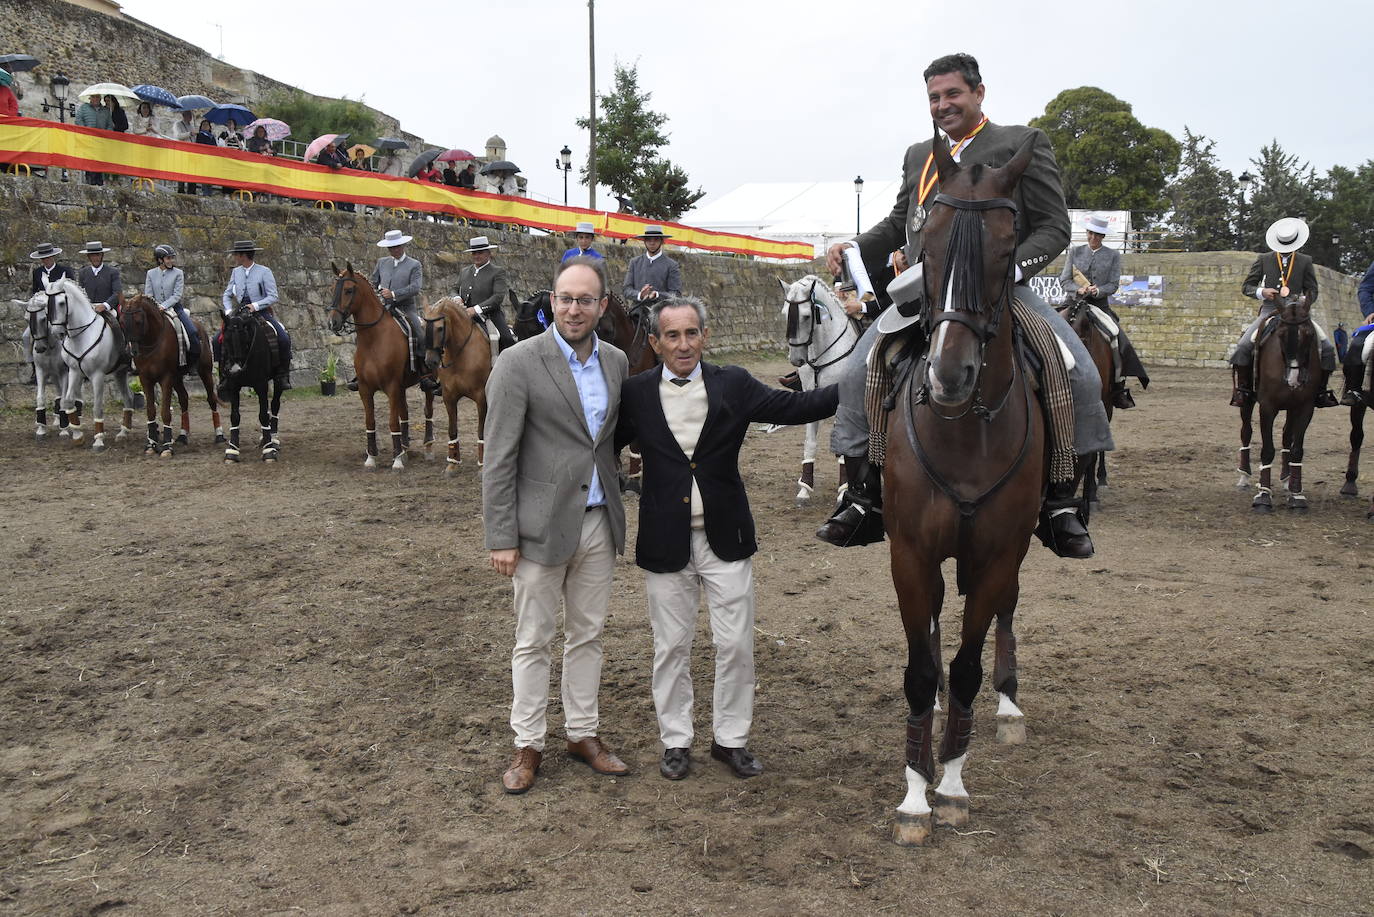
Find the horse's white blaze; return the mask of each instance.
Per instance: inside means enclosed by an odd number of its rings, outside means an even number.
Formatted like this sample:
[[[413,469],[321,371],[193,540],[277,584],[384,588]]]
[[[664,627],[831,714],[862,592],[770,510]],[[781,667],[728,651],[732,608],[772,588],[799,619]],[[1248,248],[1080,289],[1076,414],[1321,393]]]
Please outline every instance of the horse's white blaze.
[[[1005,716],[1020,717],[1024,715],[1022,711],[1010,697],[1003,693],[998,692],[998,703],[997,716]]]
[[[924,777],[908,766],[904,770],[908,788],[907,794],[903,801],[898,807],[897,811],[902,814],[912,816],[929,814],[931,810],[926,797],[928,784]]]
[[[944,771],[940,782],[936,789],[936,794],[948,797],[968,797],[962,778],[962,770],[967,760],[967,753],[966,753],[944,763]]]

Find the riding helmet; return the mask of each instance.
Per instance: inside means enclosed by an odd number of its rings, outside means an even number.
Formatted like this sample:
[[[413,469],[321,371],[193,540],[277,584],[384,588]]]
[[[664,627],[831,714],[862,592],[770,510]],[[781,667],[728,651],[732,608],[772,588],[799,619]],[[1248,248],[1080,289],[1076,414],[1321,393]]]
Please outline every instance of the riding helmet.
[[[167,244],[160,244],[155,247],[154,251],[155,261],[159,261],[165,257],[171,257],[175,258],[177,254],[174,248]]]

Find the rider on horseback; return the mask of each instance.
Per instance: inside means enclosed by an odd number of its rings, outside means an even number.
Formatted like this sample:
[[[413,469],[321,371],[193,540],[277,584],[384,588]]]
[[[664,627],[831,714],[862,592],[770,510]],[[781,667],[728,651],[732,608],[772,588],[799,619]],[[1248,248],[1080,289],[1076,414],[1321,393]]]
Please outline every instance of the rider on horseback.
[[[1019,226],[1015,262],[1015,298],[1044,320],[1027,342],[1044,365],[1057,364],[1056,371],[1044,373],[1042,398],[1049,407],[1051,447],[1055,457],[1037,534],[1059,556],[1083,558],[1093,555],[1092,542],[1083,523],[1075,490],[1074,456],[1114,449],[1100,393],[1100,380],[1088,352],[1063,319],[1024,282],[1043,268],[1068,244],[1070,226],[1057,165],[1047,137],[1034,130],[1034,157],[1015,191]],[[892,213],[854,241],[832,245],[826,254],[830,269],[838,275],[845,246],[857,245],[872,276],[882,267],[889,253],[904,244],[913,267],[895,279],[887,290],[894,302],[865,334],[841,371],[839,407],[832,435],[832,451],[844,456],[849,485],[832,515],[816,534],[823,540],[841,547],[875,542],[883,539],[880,465],[870,464],[870,424],[885,421],[866,405],[867,358],[877,338],[918,324],[921,312],[921,230],[938,191],[938,173],[933,164],[932,141],[922,141],[907,150],[902,186]],[[1033,131],[1025,127],[992,125],[983,115],[981,106],[985,91],[975,58],[962,53],[938,58],[924,72],[931,114],[960,165],[1004,166]],[[1046,323],[1074,358],[1063,391],[1064,359],[1051,342]]]
[[[371,277],[371,282],[385,306],[395,314],[404,318],[410,329],[410,339],[417,373],[426,373],[418,382],[424,392],[437,392],[441,387],[432,372],[427,372],[425,367],[423,326],[417,310],[417,298],[423,285],[423,270],[420,261],[406,254],[405,246],[414,238],[397,230],[389,230],[376,245],[389,250],[389,255],[380,258]],[[345,383],[350,390],[358,391],[357,377]]]
[[[121,363],[128,365],[130,361],[126,339],[119,322],[118,308],[122,292],[122,281],[119,269],[113,265],[104,263],[104,253],[111,251],[99,241],[87,242],[81,252],[87,255],[89,264],[80,269],[77,279],[95,311],[107,322],[115,338]]]
[[[1362,324],[1351,337],[1344,364],[1345,387],[1341,403],[1350,406],[1358,406],[1366,402],[1366,392],[1374,388],[1374,379],[1366,378],[1366,364],[1364,358],[1364,347],[1374,329],[1374,262],[1366,272],[1358,288],[1358,301],[1363,320]]]
[[[62,249],[50,243],[42,243],[30,255],[30,259],[40,261],[39,266],[35,266],[32,271],[31,293],[35,294],[48,291],[49,286],[64,278],[76,280],[76,275],[68,264],[57,264],[56,257],[62,253]],[[22,343],[25,362],[30,364],[32,374],[34,361],[32,335],[26,327],[22,335]],[[30,380],[30,384],[36,383],[36,372]],[[51,321],[51,313],[47,318]]]
[[[197,365],[199,354],[199,336],[183,301],[185,295],[184,272],[174,264],[177,252],[169,244],[160,244],[153,249],[157,266],[146,273],[144,292],[171,320],[181,344],[179,365],[183,367]]]
[[[1262,303],[1257,317],[1245,329],[1230,359],[1233,366],[1233,392],[1230,405],[1242,408],[1255,397],[1252,370],[1255,332],[1279,310],[1279,300],[1290,296],[1290,286],[1306,297],[1309,306],[1315,303],[1319,291],[1313,258],[1297,251],[1309,238],[1309,226],[1300,218],[1287,217],[1274,222],[1266,231],[1266,241],[1272,253],[1257,258],[1242,286],[1244,296],[1258,298]],[[1316,407],[1335,407],[1339,403],[1327,383],[1336,366],[1335,349],[1326,333],[1316,321],[1311,320],[1320,342],[1320,364],[1324,375],[1315,402]]]
[[[1087,244],[1070,248],[1060,278],[1064,290],[1086,300],[1089,305],[1111,319],[1110,323],[1102,321],[1100,316],[1093,315],[1093,324],[1106,335],[1112,345],[1115,370],[1110,397],[1114,408],[1125,410],[1136,406],[1125,381],[1126,376],[1135,376],[1144,390],[1148,388],[1149,378],[1117,315],[1109,304],[1109,296],[1118,289],[1121,272],[1121,257],[1119,252],[1102,244],[1109,227],[1106,218],[1095,214],[1085,218]],[[1079,277],[1086,278],[1086,284],[1080,282]]]
[[[239,305],[248,308],[275,330],[279,347],[280,361],[276,369],[276,379],[282,390],[290,389],[291,342],[286,330],[276,318],[271,308],[278,300],[278,290],[272,270],[255,262],[255,253],[263,250],[250,240],[239,240],[227,252],[232,255],[236,264],[222,298],[223,313],[227,317]]]

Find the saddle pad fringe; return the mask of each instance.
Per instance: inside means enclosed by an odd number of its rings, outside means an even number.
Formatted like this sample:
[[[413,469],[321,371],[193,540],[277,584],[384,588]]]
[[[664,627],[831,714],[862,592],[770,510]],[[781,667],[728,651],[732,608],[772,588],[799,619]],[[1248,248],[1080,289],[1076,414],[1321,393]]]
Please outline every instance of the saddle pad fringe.
[[[1061,345],[1048,321],[1015,297],[1012,302],[1013,316],[1022,330],[1026,342],[1041,362],[1041,399],[1046,411],[1050,429],[1050,480],[1056,483],[1075,480],[1076,472],[1076,454],[1074,448],[1074,420],[1072,391],[1067,368],[1061,357]]]

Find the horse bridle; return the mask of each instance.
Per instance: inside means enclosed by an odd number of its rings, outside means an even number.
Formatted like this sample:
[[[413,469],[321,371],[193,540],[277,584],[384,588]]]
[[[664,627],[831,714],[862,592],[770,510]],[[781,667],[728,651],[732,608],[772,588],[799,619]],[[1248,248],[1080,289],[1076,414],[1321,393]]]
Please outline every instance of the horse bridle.
[[[355,330],[373,327],[382,321],[386,317],[387,311],[384,305],[378,319],[367,323],[360,323],[350,309],[354,291],[350,288],[350,306],[348,312],[339,307],[342,305],[344,285],[346,281],[351,282],[356,290],[356,277],[350,274],[342,274],[337,277],[332,302],[326,314],[339,314],[341,318],[341,326],[340,331],[347,331],[350,323]]]
[[[787,343],[789,347],[809,348],[814,341],[814,333],[817,326],[820,305],[815,296],[817,281],[813,279],[808,291],[807,300],[794,300],[784,297],[784,303],[789,308]],[[822,362],[827,353],[841,341],[843,336],[838,334],[814,359],[808,357],[804,362],[815,372],[833,365],[845,359],[855,348],[862,333],[861,325],[855,317],[846,314],[845,318],[855,329],[858,334],[845,351],[826,361]],[[812,317],[808,330],[808,338],[804,341],[794,341],[793,336],[801,308],[809,305]]]
[[[425,324],[425,350],[434,349],[440,354],[440,369],[452,367],[453,363],[443,363],[447,337],[448,322],[446,316],[441,314],[433,318],[423,317]],[[471,339],[476,329],[476,321],[469,321],[468,333],[461,344],[456,348],[455,355],[460,354]],[[434,327],[442,320],[443,324],[437,341],[434,340]]]

